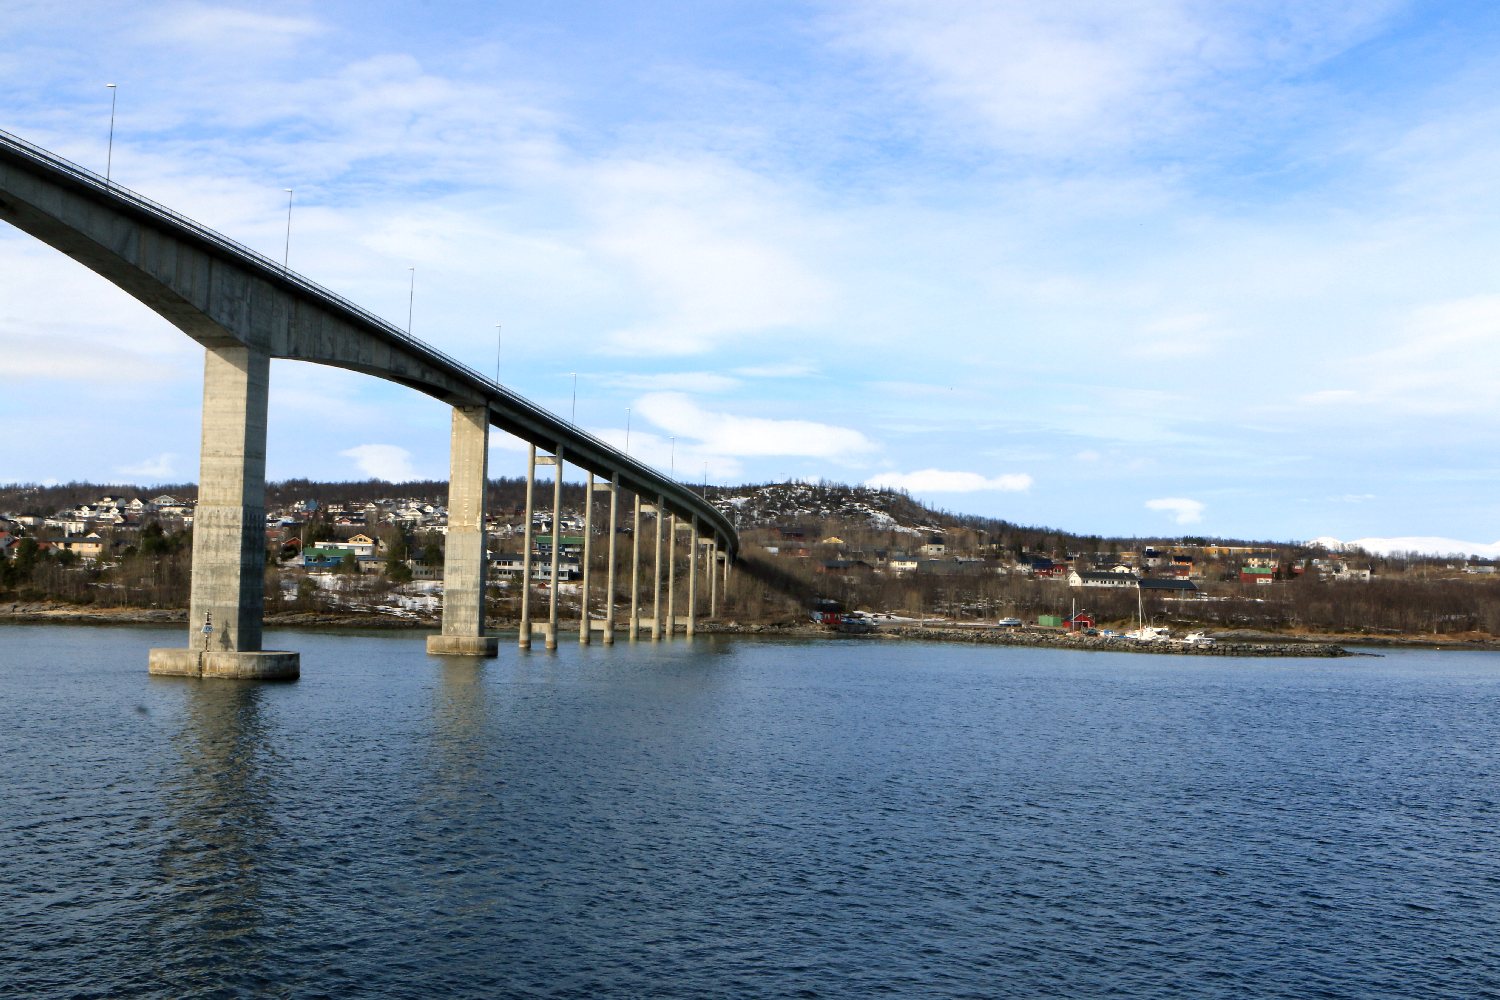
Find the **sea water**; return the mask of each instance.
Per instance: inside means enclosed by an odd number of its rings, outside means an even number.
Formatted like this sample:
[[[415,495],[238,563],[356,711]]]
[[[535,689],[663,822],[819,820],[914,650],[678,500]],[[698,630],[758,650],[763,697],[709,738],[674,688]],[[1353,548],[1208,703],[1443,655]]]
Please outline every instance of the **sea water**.
[[[270,632],[267,646],[301,651],[303,679],[284,685],[148,677],[147,648],[182,643],[181,629],[9,625],[0,627],[0,989],[5,997],[533,997],[1479,997],[1500,995],[1500,654],[1402,651],[1342,660],[1169,657],[855,639],[793,642],[724,638],[523,652],[504,644],[497,660],[427,658],[420,636]]]

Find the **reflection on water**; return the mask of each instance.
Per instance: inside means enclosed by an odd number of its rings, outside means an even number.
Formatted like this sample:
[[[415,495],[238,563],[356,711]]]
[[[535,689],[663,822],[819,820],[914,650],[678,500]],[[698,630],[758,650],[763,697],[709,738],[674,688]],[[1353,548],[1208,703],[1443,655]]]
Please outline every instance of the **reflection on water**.
[[[283,836],[276,810],[275,776],[282,763],[262,706],[266,686],[248,682],[203,683],[167,680],[183,689],[181,725],[169,741],[173,757],[161,788],[165,822],[158,831],[156,864],[157,888],[147,930],[151,938],[168,946],[156,950],[162,966],[155,971],[166,981],[201,984],[207,955],[219,969],[232,969],[234,981],[248,985],[272,980],[261,967],[278,932],[296,924],[295,913],[286,911],[286,900],[267,901],[265,883],[277,858],[267,848]],[[202,947],[173,947],[172,942],[198,942]]]

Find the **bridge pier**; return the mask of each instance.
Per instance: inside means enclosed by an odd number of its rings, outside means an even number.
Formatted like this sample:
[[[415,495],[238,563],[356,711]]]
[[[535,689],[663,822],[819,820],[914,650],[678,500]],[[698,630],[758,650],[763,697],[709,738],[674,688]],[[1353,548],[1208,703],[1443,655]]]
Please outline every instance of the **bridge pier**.
[[[530,650],[532,626],[530,608],[532,561],[534,494],[537,450],[534,444],[529,447],[523,519],[523,538],[522,571],[518,636],[518,648]]]
[[[699,555],[699,534],[697,517],[693,517],[690,524],[688,574],[686,637],[690,639],[694,637],[697,612],[697,600],[696,585],[697,575],[696,568]]]
[[[608,566],[606,576],[606,604],[603,641],[605,645],[613,645],[615,637],[616,577],[618,493],[618,473],[612,473],[608,489],[609,493],[609,519]]]
[[[675,513],[668,517],[666,557],[667,561],[667,591],[665,625],[665,637],[669,640],[675,638],[676,612],[675,587],[676,583],[675,564],[675,542],[678,526],[677,517]]]
[[[639,631],[639,583],[640,549],[641,499],[639,494],[635,494],[632,531],[631,583],[630,598],[630,613],[627,629],[628,639],[633,642],[637,640]]]
[[[708,560],[706,568],[708,577],[709,591],[709,618],[715,618],[717,614],[717,592],[716,588],[717,572],[717,536],[710,541],[708,549]]]
[[[560,564],[560,520],[564,465],[563,445],[557,444],[551,462],[554,467],[554,483],[551,528],[551,548],[549,594],[549,614],[545,648],[554,651],[557,647],[558,613],[558,588]]]
[[[427,636],[426,649],[432,655],[497,656],[498,638],[484,635],[485,565],[485,536],[484,532],[489,420],[487,406],[453,407],[448,512],[448,530],[445,543],[443,605],[441,634]]]
[[[266,425],[269,376],[269,353],[235,343],[206,348],[198,506],[194,516],[191,590],[187,648],[153,648],[148,655],[148,672],[159,675],[281,680],[298,678],[301,658],[296,652],[262,650],[265,556],[264,526]]]
[[[580,590],[579,645],[590,645],[591,639],[592,623],[589,604],[590,600],[593,514],[595,488],[594,475],[590,470],[586,476],[584,491],[584,529],[581,566],[582,572]]]
[[[651,636],[653,641],[661,640],[662,555],[663,503],[659,496],[656,503],[652,505],[653,521],[654,545],[652,576],[653,581]]]

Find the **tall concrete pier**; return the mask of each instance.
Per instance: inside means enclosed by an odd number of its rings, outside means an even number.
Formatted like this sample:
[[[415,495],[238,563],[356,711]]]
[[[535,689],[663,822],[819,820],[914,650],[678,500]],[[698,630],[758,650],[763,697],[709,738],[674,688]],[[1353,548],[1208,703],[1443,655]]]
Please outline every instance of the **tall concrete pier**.
[[[486,543],[484,531],[489,426],[487,406],[453,408],[447,536],[445,541],[442,633],[426,637],[428,654],[494,656],[498,651],[498,639],[484,634]]]
[[[151,649],[147,666],[151,674],[294,680],[301,670],[298,653],[262,651],[265,551],[265,451],[269,361],[267,353],[235,344],[206,350],[199,497],[193,524],[193,562],[187,647]]]

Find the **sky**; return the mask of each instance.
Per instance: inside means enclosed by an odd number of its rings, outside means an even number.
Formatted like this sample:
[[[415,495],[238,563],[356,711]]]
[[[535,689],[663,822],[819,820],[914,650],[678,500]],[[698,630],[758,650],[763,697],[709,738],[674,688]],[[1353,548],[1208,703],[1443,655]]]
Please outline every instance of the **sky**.
[[[679,479],[717,484],[820,479],[900,488],[938,508],[1095,535],[1420,540],[1429,551],[1500,551],[1500,4],[1485,2],[1146,0],[571,2],[69,3],[0,0],[0,125],[277,259],[448,353]],[[203,349],[119,289],[30,237],[0,224],[0,481],[182,481],[197,477]],[[273,361],[267,476],[333,480],[446,478],[449,414],[440,402],[388,383],[321,365]],[[492,475],[524,475],[520,443],[494,432]]]

